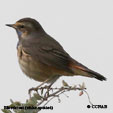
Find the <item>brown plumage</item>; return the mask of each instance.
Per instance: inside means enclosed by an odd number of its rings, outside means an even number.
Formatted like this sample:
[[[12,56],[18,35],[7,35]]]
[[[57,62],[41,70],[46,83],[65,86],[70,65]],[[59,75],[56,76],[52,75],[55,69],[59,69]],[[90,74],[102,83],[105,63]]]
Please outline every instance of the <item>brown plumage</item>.
[[[46,33],[42,27],[36,20],[29,18],[24,18],[11,25],[7,24],[7,26],[9,26],[15,28],[18,35],[18,37],[19,41],[17,46],[18,56],[19,63],[22,70],[26,75],[35,80],[43,82],[44,81],[48,79],[50,80],[47,82],[53,82],[57,80],[60,76],[70,76],[79,75],[88,77],[95,78],[102,81],[105,80],[106,80],[106,78],[100,74],[89,69],[72,58],[71,57],[63,48],[58,42]]]

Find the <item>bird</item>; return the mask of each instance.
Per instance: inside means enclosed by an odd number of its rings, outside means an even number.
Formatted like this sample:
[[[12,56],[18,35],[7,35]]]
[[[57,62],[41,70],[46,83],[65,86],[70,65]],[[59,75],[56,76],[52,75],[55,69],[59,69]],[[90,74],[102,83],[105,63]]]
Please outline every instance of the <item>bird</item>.
[[[5,25],[13,28],[16,30],[18,38],[17,48],[17,52],[18,60],[21,70],[29,77],[37,81],[44,83],[48,83],[53,84],[59,77],[64,76],[82,76],[86,77],[95,78],[98,80],[102,81],[106,80],[106,77],[90,69],[77,61],[68,54],[61,45],[60,43],[53,38],[48,34],[45,31],[41,25],[38,21],[32,18],[29,17],[23,18],[17,21],[13,24],[7,24]]]

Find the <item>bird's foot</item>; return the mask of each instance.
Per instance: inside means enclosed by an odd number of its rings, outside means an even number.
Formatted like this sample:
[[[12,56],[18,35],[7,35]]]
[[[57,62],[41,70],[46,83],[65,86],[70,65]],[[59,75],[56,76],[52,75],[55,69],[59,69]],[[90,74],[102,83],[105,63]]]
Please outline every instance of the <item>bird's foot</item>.
[[[38,86],[34,88],[35,87],[30,88],[28,91],[28,93],[31,99],[31,93],[32,91],[36,91],[37,93],[38,89],[47,89],[49,91],[53,83],[51,83],[48,87],[47,85],[43,87],[40,87],[43,85],[48,81],[50,80],[48,79],[46,80]]]
[[[29,89],[28,92],[30,99],[31,97],[31,93],[32,91],[36,91],[37,92],[39,87],[33,88],[35,87],[33,87]]]
[[[49,90],[51,90],[51,88],[52,84],[48,85],[49,86],[45,85],[44,87],[40,87],[43,85],[40,86],[40,85],[36,87],[33,87],[28,90],[29,97],[31,98],[31,93],[32,91],[36,91],[36,92],[40,89],[47,89],[48,94],[49,96]]]

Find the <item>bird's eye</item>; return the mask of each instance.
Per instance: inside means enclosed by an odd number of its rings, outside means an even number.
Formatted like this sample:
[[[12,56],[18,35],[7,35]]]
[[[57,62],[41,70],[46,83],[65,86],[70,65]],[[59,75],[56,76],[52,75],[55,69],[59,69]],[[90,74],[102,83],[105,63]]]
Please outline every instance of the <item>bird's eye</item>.
[[[24,25],[21,25],[18,27],[23,28],[24,28]]]

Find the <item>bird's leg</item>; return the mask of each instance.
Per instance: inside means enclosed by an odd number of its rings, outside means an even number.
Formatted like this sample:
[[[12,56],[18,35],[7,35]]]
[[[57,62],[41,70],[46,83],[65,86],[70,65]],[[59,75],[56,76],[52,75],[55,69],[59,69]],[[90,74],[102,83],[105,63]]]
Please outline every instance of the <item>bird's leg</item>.
[[[47,87],[49,90],[54,83],[53,81],[48,87],[47,85]]]
[[[46,97],[50,96],[49,95],[49,91],[53,88],[50,87],[52,86],[54,82],[53,82],[47,86],[46,86],[43,88],[47,89],[46,94],[45,92],[44,98],[47,99]]]
[[[57,76],[53,77],[55,78],[51,77],[47,79],[38,86],[34,88],[34,87],[29,89],[28,92],[28,93],[31,99],[31,91],[33,91],[33,90],[37,92],[37,91],[42,85],[46,83],[49,83],[51,84],[42,88],[45,89],[43,88],[47,89],[47,93],[48,93],[47,95],[49,95],[50,87],[51,89],[51,87],[54,83],[59,77],[59,75]],[[53,80],[50,82],[51,78]]]
[[[49,95],[49,91],[53,89],[50,87],[54,84],[57,79],[54,79],[47,87],[46,85],[47,91],[46,93],[48,98]]]
[[[28,93],[31,99],[31,91],[33,91],[33,90],[37,92],[37,90],[44,84],[46,83],[49,81],[49,79],[47,79],[38,86],[36,87],[33,87],[28,90]],[[51,85],[51,84],[50,85]],[[51,86],[50,86],[51,87]]]
[[[47,92],[46,93],[48,97],[49,95],[49,91],[52,90],[51,86],[53,85],[60,76],[58,75],[54,76],[56,77],[51,77],[48,82],[50,83],[47,87],[46,85]]]
[[[49,90],[51,87],[56,81],[60,76],[61,75],[56,75],[55,77],[51,77],[49,80],[50,85],[46,87],[48,87]]]

